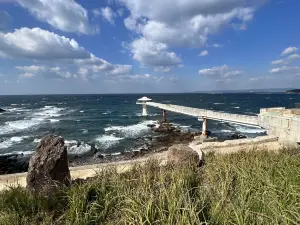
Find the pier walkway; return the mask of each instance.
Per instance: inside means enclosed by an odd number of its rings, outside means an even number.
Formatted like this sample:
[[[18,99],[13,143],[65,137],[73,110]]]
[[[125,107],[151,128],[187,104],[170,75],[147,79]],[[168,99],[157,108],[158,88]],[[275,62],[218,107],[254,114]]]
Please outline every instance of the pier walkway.
[[[253,116],[237,114],[228,113],[202,109],[183,106],[169,104],[165,104],[153,102],[147,102],[146,105],[149,106],[158,108],[167,111],[178,113],[203,119],[206,119],[236,123],[248,125],[259,126],[258,120],[258,116]]]

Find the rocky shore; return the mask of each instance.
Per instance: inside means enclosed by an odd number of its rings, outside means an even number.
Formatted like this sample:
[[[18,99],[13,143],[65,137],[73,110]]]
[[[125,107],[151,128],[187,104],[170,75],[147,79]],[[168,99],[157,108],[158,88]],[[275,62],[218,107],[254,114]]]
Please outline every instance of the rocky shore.
[[[154,153],[160,152],[167,151],[170,146],[178,144],[188,144],[193,141],[195,136],[199,136],[201,133],[191,132],[188,130],[183,130],[178,127],[175,127],[171,122],[166,121],[164,122],[160,122],[157,124],[151,124],[147,126],[150,127],[154,134],[157,133],[157,135],[147,136],[139,138],[135,141],[144,143],[140,148],[133,151],[127,152],[123,152],[116,154],[103,154],[102,150],[97,148],[94,143],[87,143],[91,146],[91,150],[81,155],[69,155],[69,165],[73,167],[78,166],[114,162],[128,160],[132,160],[141,157],[150,155]],[[28,170],[28,166],[30,158],[30,156],[21,154],[11,154],[13,155],[0,156],[0,174],[7,174],[25,172]],[[247,137],[240,134],[233,133],[228,135],[227,140],[241,139]],[[66,144],[69,148],[76,147],[80,147],[83,143],[77,142],[79,143],[70,143]],[[214,138],[208,140],[219,142],[224,140]]]
[[[92,147],[91,152],[86,153],[84,156],[84,160],[81,160],[82,156],[70,156],[69,158],[70,166],[78,166],[92,164],[105,163],[117,161],[132,160],[144,156],[150,155],[154,153],[166,151],[171,145],[176,144],[188,144],[193,140],[195,135],[199,135],[199,133],[192,132],[188,131],[183,131],[179,128],[176,127],[171,123],[167,121],[165,122],[159,122],[159,124],[152,124],[148,125],[154,133],[157,133],[157,135],[151,136],[146,136],[138,139],[135,141],[139,142],[143,141],[145,144],[139,148],[133,151],[127,152],[122,152],[118,154],[102,154],[101,151],[96,148],[95,145],[91,144]]]

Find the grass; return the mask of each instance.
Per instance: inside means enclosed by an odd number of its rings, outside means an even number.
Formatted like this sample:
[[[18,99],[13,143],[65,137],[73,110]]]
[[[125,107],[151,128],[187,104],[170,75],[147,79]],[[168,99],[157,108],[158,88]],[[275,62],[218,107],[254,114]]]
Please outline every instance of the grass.
[[[164,167],[159,167],[158,162],[152,161],[143,166],[135,166],[131,171],[119,174],[113,169],[99,174],[97,178],[83,184],[74,185],[70,188],[57,190],[50,199],[38,195],[34,196],[28,193],[25,189],[18,187],[0,193],[0,224],[18,224],[22,225],[31,224],[81,224],[180,224],[184,225],[199,224],[300,224],[300,151],[294,150],[277,153],[269,152],[241,152],[236,154],[219,156],[207,155],[205,164],[201,169],[172,165]]]

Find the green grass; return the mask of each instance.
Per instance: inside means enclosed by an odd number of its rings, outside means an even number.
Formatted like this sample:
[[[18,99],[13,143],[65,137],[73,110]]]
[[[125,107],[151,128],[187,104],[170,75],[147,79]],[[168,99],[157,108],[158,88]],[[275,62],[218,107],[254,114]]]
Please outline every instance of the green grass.
[[[130,171],[119,175],[115,170],[104,171],[95,180],[79,185],[74,185],[68,189],[57,190],[51,198],[30,195],[24,188],[14,188],[0,193],[0,224],[73,224],[77,225],[94,224],[216,224],[300,224],[300,151],[294,150],[277,153],[269,152],[245,152],[221,156],[207,155],[204,167],[199,169],[170,165],[163,167],[158,167],[158,162],[152,161],[143,166],[136,166]]]

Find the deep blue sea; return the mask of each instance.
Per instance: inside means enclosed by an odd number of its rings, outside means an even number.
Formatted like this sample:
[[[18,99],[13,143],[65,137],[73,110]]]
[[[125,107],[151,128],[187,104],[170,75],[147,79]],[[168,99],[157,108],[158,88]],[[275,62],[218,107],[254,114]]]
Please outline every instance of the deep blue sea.
[[[137,95],[131,94],[123,95],[47,95],[25,96],[0,96],[0,107],[8,111],[0,115],[0,154],[22,153],[31,155],[41,137],[53,133],[64,137],[67,144],[79,142],[83,143],[80,147],[74,146],[68,148],[68,154],[82,154],[90,150],[90,143],[95,143],[102,153],[107,154],[133,150],[142,145],[141,141],[145,136],[156,135],[146,125],[161,119],[160,110],[148,106],[149,116],[145,118],[141,116],[141,105],[136,105],[137,99],[146,95],[156,102],[173,104],[236,113],[252,115],[258,114],[260,108],[281,106],[288,107],[294,107],[295,102],[300,102],[300,95],[280,94],[141,94]],[[208,129],[212,132],[212,136],[222,136],[232,132],[238,132],[251,137],[262,135],[265,131],[255,127],[250,127],[214,121],[208,121]],[[202,124],[195,118],[173,113],[167,113],[168,120],[184,129],[189,129],[193,131],[200,131]]]

